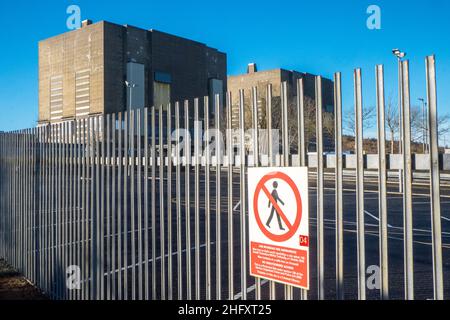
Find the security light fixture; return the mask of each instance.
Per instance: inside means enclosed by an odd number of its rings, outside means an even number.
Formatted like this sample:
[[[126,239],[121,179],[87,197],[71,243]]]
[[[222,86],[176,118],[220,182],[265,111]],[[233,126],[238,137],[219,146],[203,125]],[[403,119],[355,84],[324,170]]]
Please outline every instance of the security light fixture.
[[[404,58],[406,55],[406,53],[401,51],[400,49],[396,48],[397,49],[393,49],[392,51],[395,56],[400,59]]]

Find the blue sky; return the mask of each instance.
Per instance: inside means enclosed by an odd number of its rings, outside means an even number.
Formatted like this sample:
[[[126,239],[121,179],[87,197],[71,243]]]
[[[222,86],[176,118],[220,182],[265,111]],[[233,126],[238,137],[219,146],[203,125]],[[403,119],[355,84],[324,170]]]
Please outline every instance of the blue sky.
[[[247,63],[256,62],[260,69],[284,68],[324,75],[331,78],[336,70],[343,73],[344,109],[353,107],[352,70],[360,66],[363,71],[364,105],[375,105],[375,64],[384,64],[386,73],[386,95],[397,99],[397,64],[391,53],[391,48],[398,47],[407,52],[411,67],[411,79],[412,103],[418,104],[417,98],[426,96],[425,85],[425,55],[436,54],[438,70],[438,104],[440,113],[450,113],[450,0],[411,1],[371,0],[312,1],[300,0],[275,2],[250,0],[240,1],[187,1],[131,0],[123,1],[89,0],[27,1],[0,1],[0,38],[3,44],[0,61],[0,130],[10,130],[34,126],[37,119],[38,89],[38,74],[37,45],[38,41],[66,31],[67,7],[73,4],[80,5],[82,19],[105,20],[121,24],[129,24],[148,29],[156,29],[203,42],[228,54],[228,74],[245,73]],[[368,5],[377,4],[381,9],[381,30],[369,30],[366,26]],[[372,129],[367,135],[374,134]]]

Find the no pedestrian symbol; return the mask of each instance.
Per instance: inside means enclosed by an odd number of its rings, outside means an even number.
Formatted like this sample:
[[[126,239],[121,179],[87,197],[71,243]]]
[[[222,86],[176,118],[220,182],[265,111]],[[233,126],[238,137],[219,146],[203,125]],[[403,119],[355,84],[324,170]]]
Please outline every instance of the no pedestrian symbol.
[[[309,241],[308,210],[308,168],[289,167],[287,168],[250,168],[248,175],[249,224],[250,256],[250,271],[251,275],[306,289],[309,289]]]
[[[266,175],[261,179],[257,186],[254,194],[253,205],[255,218],[262,232],[270,239],[277,242],[283,242],[291,238],[296,232],[299,227],[302,217],[302,202],[299,191],[293,180],[287,175],[281,172],[274,172]],[[268,200],[268,207],[270,210],[270,214],[265,223],[262,223],[266,216],[266,212],[262,213],[258,205],[259,197],[266,197]],[[294,198],[283,198],[283,196],[277,189],[281,183],[286,183],[294,194]],[[278,223],[278,228],[282,231],[287,231],[281,234],[275,234],[269,230],[274,227],[272,222],[275,215]],[[296,209],[292,211],[283,210],[282,206],[286,205],[286,201],[295,201],[295,205]],[[272,186],[273,190],[270,192],[265,184],[269,184]]]

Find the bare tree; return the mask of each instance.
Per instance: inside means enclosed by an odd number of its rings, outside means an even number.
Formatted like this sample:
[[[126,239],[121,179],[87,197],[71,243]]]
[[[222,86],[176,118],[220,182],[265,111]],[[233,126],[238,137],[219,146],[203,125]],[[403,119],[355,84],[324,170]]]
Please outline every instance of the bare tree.
[[[348,133],[350,135],[355,136],[356,134],[355,117],[355,111],[353,108],[349,108],[344,116],[343,122],[344,121],[343,127],[344,125],[344,131]],[[375,107],[371,106],[363,108],[362,116],[363,126],[364,130],[371,129],[374,125],[374,120],[376,117],[376,111]]]
[[[411,140],[418,143],[425,143],[428,132],[428,117],[422,113],[422,109],[418,106],[412,106],[410,111],[411,121]],[[437,123],[438,129],[438,136],[442,137],[450,132],[450,114],[444,114],[442,115],[438,115]]]
[[[395,136],[398,132],[399,130],[399,116],[397,107],[393,104],[392,98],[390,95],[387,105],[385,115],[386,122],[386,126],[389,131],[390,139],[390,147],[392,155],[394,152]]]
[[[412,106],[410,110],[411,132],[411,141],[418,143],[423,143],[427,139],[424,135],[428,134],[428,122],[427,116],[423,114],[422,109],[418,106]],[[399,123],[399,115],[397,106],[393,102],[392,97],[389,97],[386,107],[385,117],[386,119],[386,126],[390,136],[390,152],[394,153],[395,140],[399,135],[400,126]],[[450,132],[450,114],[445,114],[438,117],[438,135],[442,137]],[[399,145],[401,142],[399,138],[398,138]]]
[[[314,99],[310,97],[305,97],[304,104],[304,131],[306,147],[306,151],[310,150],[311,145],[315,145],[316,135],[316,107]],[[298,144],[298,120],[297,115],[298,109],[296,101],[291,101],[288,106],[288,119],[289,143],[292,149],[298,151],[299,147]],[[333,139],[335,133],[334,122],[334,117],[333,113],[327,112],[323,112],[323,122],[322,124],[325,135],[332,139]],[[275,97],[272,105],[272,123],[274,128],[281,130],[281,99]]]
[[[316,130],[316,108],[314,99],[306,96],[304,102],[304,115],[306,151],[310,150],[311,145],[315,144]],[[299,152],[298,139],[299,134],[298,127],[298,120],[297,116],[298,112],[297,102],[294,96],[292,99],[289,99],[287,108],[288,112],[288,141],[291,151],[295,152]],[[272,128],[280,130],[280,135],[282,130],[282,117],[281,96],[274,96],[272,99],[272,112],[271,116],[272,124]],[[266,110],[267,104],[264,90],[260,90],[258,97],[258,126],[263,129],[267,127],[267,119]],[[254,128],[252,119],[253,109],[251,105],[251,92],[247,89],[245,93],[244,106],[245,113],[244,120],[246,130]],[[333,113],[323,112],[323,127],[324,133],[327,138],[333,139],[335,133],[334,124],[334,117]],[[250,136],[246,137],[246,144],[248,150],[252,141]],[[235,99],[233,106],[235,110],[239,108],[238,103]],[[262,146],[261,150],[265,149]]]
[[[414,142],[424,142],[425,140],[424,129],[425,131],[426,126],[427,125],[422,122],[425,120],[423,116],[422,111],[418,106],[411,106],[410,111],[411,134],[411,141]]]
[[[288,113],[288,118],[287,116],[288,124],[288,134],[289,144],[291,148],[298,151],[298,130],[297,117],[291,115],[296,115],[296,104],[292,101],[290,101],[287,107]],[[282,130],[282,114],[281,97],[273,97],[272,104],[272,128],[280,130],[280,135]]]

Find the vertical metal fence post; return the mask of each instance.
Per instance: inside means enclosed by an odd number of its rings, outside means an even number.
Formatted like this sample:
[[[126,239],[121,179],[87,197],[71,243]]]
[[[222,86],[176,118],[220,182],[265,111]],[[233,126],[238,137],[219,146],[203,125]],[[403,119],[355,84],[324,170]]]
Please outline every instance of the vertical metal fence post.
[[[186,287],[187,295],[187,299],[190,300],[192,299],[192,281],[191,268],[192,264],[191,259],[191,217],[190,210],[191,206],[190,199],[190,192],[191,152],[190,124],[189,117],[189,101],[186,100],[184,104],[184,116],[185,136],[186,134],[184,147],[185,149],[185,209],[186,237],[186,277],[187,289]]]
[[[227,206],[228,212],[228,234],[227,238],[228,244],[228,289],[229,293],[228,297],[229,301],[234,299],[234,257],[233,238],[234,234],[233,225],[233,175],[234,153],[234,147],[232,129],[232,97],[231,93],[227,93],[226,105],[227,125],[226,137],[227,143],[227,163],[228,166],[227,171],[227,182],[228,188],[227,192],[228,200]]]
[[[76,138],[75,134],[76,128],[76,124],[75,120],[70,122],[69,133],[69,146],[70,150],[69,159],[69,177],[68,182],[69,186],[69,203],[68,207],[69,213],[69,238],[68,242],[69,248],[69,257],[68,266],[76,265],[75,254],[75,247],[76,243],[75,234],[75,225],[74,220],[76,216],[76,197],[77,193],[76,188],[76,181],[75,177],[76,169],[76,159],[75,154]],[[73,301],[76,290],[69,290],[69,294],[68,298]]]
[[[136,279],[137,281],[136,270],[137,265],[136,256],[136,189],[136,175],[135,177],[136,159],[135,147],[136,135],[135,131],[136,125],[137,116],[138,109],[134,110],[129,110],[129,128],[130,150],[126,157],[130,159],[129,169],[130,183],[130,209],[131,218],[130,216],[131,246],[131,288],[131,296],[132,300],[136,300],[137,297],[136,292]],[[139,197],[141,195],[137,195]]]
[[[38,217],[40,204],[39,199],[41,191],[39,187],[40,181],[40,170],[38,170],[38,166],[40,166],[40,144],[39,137],[40,129],[41,128],[37,127],[32,129],[32,145],[33,149],[32,160],[31,164],[32,168],[31,171],[33,175],[33,183],[30,187],[30,191],[32,194],[32,199],[33,203],[32,208],[32,216],[31,220],[32,226],[32,235],[31,246],[33,258],[32,272],[32,276],[31,278],[32,282],[38,285],[38,280],[39,280],[37,272],[38,270],[37,265],[39,261],[39,248],[37,240],[38,240],[38,222],[39,224]],[[0,170],[1,173],[1,167]]]
[[[100,213],[100,185],[99,187],[100,179],[100,142],[99,144],[100,136],[100,117],[96,116],[93,120],[94,122],[94,126],[92,134],[93,144],[93,151],[91,156],[92,164],[91,197],[92,195],[91,210],[91,253],[92,287],[92,295],[91,299],[100,300],[100,269],[101,259],[100,254],[101,250],[100,227],[101,222]]]
[[[402,61],[403,85],[402,84],[403,119],[403,125],[402,129],[403,135],[403,163],[404,167],[403,172],[404,194],[403,198],[404,210],[404,229],[405,275],[405,298],[408,300],[414,300],[414,279],[413,256],[413,241],[412,198],[412,171],[411,148],[411,136],[410,113],[410,100],[409,61]]]
[[[259,155],[258,132],[258,92],[257,87],[252,87],[252,119],[253,125],[252,123],[253,131],[252,137],[253,145],[253,164],[255,168],[259,166]],[[256,300],[261,300],[261,282],[260,278],[256,277],[255,280],[255,296]]]
[[[87,174],[89,178],[87,178],[86,195],[87,204],[86,207],[86,225],[85,229],[86,235],[86,251],[87,253],[85,258],[86,270],[87,275],[86,280],[87,286],[86,291],[87,299],[94,299],[95,296],[93,292],[95,279],[92,268],[94,264],[93,261],[94,238],[95,234],[93,229],[94,207],[94,197],[95,167],[94,163],[95,151],[95,137],[94,139],[95,128],[93,118],[89,118],[88,123],[87,138],[88,142],[87,149],[88,147],[87,161],[88,165],[87,170]]]
[[[104,301],[105,297],[105,228],[105,199],[106,193],[105,182],[105,178],[106,160],[107,160],[105,148],[106,146],[106,133],[107,135],[105,120],[105,116],[101,115],[98,119],[99,123],[99,129],[98,133],[100,148],[97,158],[99,171],[100,171],[98,175],[100,178],[97,183],[97,189],[99,193],[98,199],[99,203],[99,208],[100,212],[98,213],[99,221],[99,244],[100,248],[99,253],[100,256],[99,263],[97,270],[99,278],[99,299]]]
[[[156,151],[156,106],[152,106],[151,115],[151,149],[151,174],[152,178],[151,191],[151,209],[152,243],[152,300],[156,300],[157,289],[156,276],[157,269],[156,268],[156,226],[156,200],[157,202],[156,193],[156,168],[157,164]]]
[[[136,188],[137,198],[137,257],[138,264],[137,277],[137,299],[142,300],[143,298],[143,287],[144,283],[143,276],[143,241],[142,234],[143,230],[142,225],[142,170],[143,166],[142,161],[142,137],[143,133],[142,129],[142,109],[138,109],[134,112],[136,113],[135,121],[136,125],[136,129],[133,138],[136,142],[136,149],[135,153],[136,157],[133,156],[133,163],[135,163],[136,168],[137,184]],[[131,173],[134,175],[134,172]],[[136,282],[136,275],[135,280]],[[135,298],[136,300],[136,293]]]
[[[63,142],[64,146],[63,173],[63,191],[64,195],[63,210],[63,243],[62,247],[63,257],[63,268],[61,271],[61,279],[63,290],[63,294],[62,298],[67,300],[68,296],[68,288],[65,281],[66,277],[66,271],[69,265],[69,255],[68,255],[70,247],[69,236],[69,221],[71,210],[69,206],[69,199],[71,194],[70,189],[70,166],[69,166],[71,158],[70,151],[70,126],[71,122],[66,122],[64,129],[64,138]]]
[[[290,150],[289,131],[289,120],[288,122],[289,105],[287,89],[287,83],[283,82],[281,85],[281,95],[282,119],[283,156],[281,166],[285,167],[289,167]],[[285,297],[288,301],[293,299],[293,287],[285,284]]]
[[[122,281],[122,267],[123,263],[122,250],[122,234],[123,208],[123,195],[122,188],[124,179],[122,179],[123,156],[122,149],[123,151],[123,135],[122,130],[123,132],[124,121],[123,117],[122,112],[118,112],[118,131],[117,135],[118,137],[117,160],[117,164],[116,168],[118,177],[117,180],[117,229],[113,232],[117,233],[117,291],[118,299],[121,300],[123,299]]]
[[[103,134],[103,140],[106,145],[106,158],[105,155],[105,148],[103,145],[103,166],[106,171],[106,179],[101,179],[106,185],[103,190],[107,189],[106,190],[106,208],[103,206],[106,216],[106,270],[104,266],[102,272],[102,276],[106,271],[106,300],[111,300],[111,276],[114,271],[111,265],[111,242],[113,238],[113,235],[111,231],[112,214],[111,213],[111,196],[112,192],[111,173],[112,164],[111,149],[111,113],[106,116],[106,126],[104,126],[105,130]]]
[[[343,240],[344,233],[343,222],[343,165],[342,142],[342,98],[341,77],[341,73],[335,73],[334,78],[334,91],[335,113],[335,155],[336,159],[335,174],[335,203],[336,217],[335,221],[336,231],[336,295],[337,299],[344,300],[344,254],[343,247],[344,249]]]
[[[209,101],[208,97],[204,97],[204,115],[205,137],[206,144],[205,151],[205,197],[204,195],[205,203],[205,233],[206,259],[206,264],[205,268],[206,272],[206,300],[211,300],[211,229],[211,221],[210,198],[210,177],[211,151],[209,146],[210,142],[210,124],[209,115],[210,111],[209,106]]]
[[[167,193],[166,197],[167,201],[167,233],[168,241],[167,239],[168,251],[167,277],[168,283],[168,299],[172,301],[173,295],[173,249],[172,224],[173,220],[172,203],[172,162],[173,160],[171,134],[172,132],[172,104],[169,103],[167,106],[167,128],[166,132],[167,150]]]
[[[355,130],[356,134],[355,141],[355,148],[357,160],[356,179],[357,184],[356,188],[357,198],[357,245],[358,257],[357,261],[358,265],[358,297],[361,301],[366,299],[366,286],[365,275],[366,271],[365,266],[365,224],[364,220],[365,216],[364,205],[364,164],[363,141],[363,119],[362,114],[363,110],[362,95],[362,86],[361,69],[356,69],[354,72],[355,106]]]
[[[36,193],[38,205],[36,209],[35,217],[36,221],[36,234],[35,245],[34,247],[36,251],[36,282],[39,287],[43,289],[42,274],[42,258],[43,242],[42,244],[43,236],[42,229],[43,223],[42,219],[43,215],[44,205],[43,201],[44,189],[43,181],[44,179],[44,170],[45,170],[43,161],[44,133],[44,127],[38,127],[37,130],[38,156],[38,161],[35,166],[37,172],[38,182],[35,187],[40,191]],[[3,189],[4,178],[5,180],[4,171],[2,170],[2,179],[1,185]],[[6,151],[4,149],[4,142],[3,140],[2,151],[2,155],[6,155]],[[5,193],[2,188],[0,191],[3,197]],[[4,229],[2,242],[5,243],[4,234]],[[6,199],[2,198],[3,205],[6,201]],[[5,256],[4,248],[3,250],[3,256]],[[3,219],[5,211],[3,211]],[[4,220],[3,221],[3,226],[5,225]]]
[[[56,221],[56,215],[55,213],[57,209],[57,194],[59,189],[57,185],[57,161],[58,125],[52,125],[52,136],[51,141],[52,145],[51,158],[51,182],[51,191],[50,195],[51,199],[50,222],[50,244],[49,242],[50,256],[51,257],[50,264],[51,269],[50,272],[50,293],[52,298],[57,298],[56,292],[57,278],[56,280],[55,269],[56,249],[56,245],[57,235],[55,231]]]
[[[32,247],[34,251],[34,263],[33,268],[34,272],[34,276],[32,279],[33,282],[38,285],[40,280],[39,275],[40,251],[41,247],[39,242],[40,222],[40,210],[41,204],[40,199],[42,191],[41,187],[41,142],[40,138],[41,128],[37,127],[34,130],[34,158],[33,167],[35,180],[32,189],[34,192],[33,222],[34,231]]]
[[[178,300],[182,300],[183,294],[183,277],[182,275],[183,271],[182,264],[183,260],[182,237],[182,228],[181,205],[181,170],[182,162],[181,155],[180,132],[180,103],[176,101],[175,108],[175,114],[176,146],[175,155],[176,163],[175,161],[176,169],[176,215],[177,219],[176,223],[176,227],[177,254],[177,290]]]
[[[165,242],[164,203],[164,171],[165,161],[164,150],[163,109],[163,105],[160,105],[159,110],[159,150],[159,191],[160,199],[159,197],[160,216],[159,220],[160,234],[160,255],[161,259],[160,266],[160,272],[161,276],[160,285],[161,292],[160,293],[161,300],[166,300],[165,279]]]
[[[150,163],[149,142],[149,117],[148,108],[144,108],[143,119],[144,129],[143,127],[144,135],[144,233],[144,256],[145,264],[144,277],[145,281],[144,294],[144,299],[148,301],[150,298],[150,292],[149,285],[150,287],[149,259],[149,221],[149,168]]]
[[[380,291],[381,299],[385,300],[389,299],[388,255],[388,233],[387,210],[387,182],[386,159],[385,117],[385,105],[384,82],[384,69],[382,65],[378,65],[376,68],[376,78],[377,84],[376,88],[377,98],[377,105],[378,115],[377,119],[378,135],[378,161],[379,169],[378,173],[379,195],[379,239],[380,261],[380,272],[381,286]]]
[[[61,205],[62,209],[60,213],[61,217],[61,243],[60,247],[61,263],[60,270],[61,292],[61,299],[66,299],[66,295],[67,289],[65,278],[65,273],[67,269],[67,235],[68,213],[68,202],[67,204],[68,196],[68,183],[67,181],[68,177],[68,173],[67,169],[68,165],[68,130],[69,122],[64,122],[62,127],[62,131],[63,129],[61,144],[62,142],[62,155],[61,164],[62,170],[61,184],[62,192]]]
[[[323,109],[322,100],[322,78],[318,76],[315,83],[316,111],[316,144],[317,166],[317,247],[318,291],[318,299],[322,301],[325,297],[324,278],[324,202],[324,181],[323,144],[323,117],[322,113]]]
[[[111,300],[117,300],[116,289],[117,288],[116,281],[117,269],[116,265],[117,242],[118,236],[116,226],[117,221],[118,207],[116,201],[116,189],[117,181],[116,181],[118,166],[117,151],[116,147],[117,131],[117,115],[112,113],[110,123],[110,145],[111,151],[110,155],[111,179],[111,201],[110,205],[111,211],[110,213],[111,217],[111,281]]]
[[[426,57],[427,94],[428,107],[428,123],[429,127],[428,138],[430,142],[430,202],[432,231],[433,269],[434,299],[439,300],[444,300],[443,274],[442,247],[441,218],[440,189],[439,151],[438,148],[438,127],[437,104],[436,68],[435,63],[435,55]]]
[[[129,215],[128,210],[128,194],[129,166],[130,164],[129,159],[130,155],[129,140],[129,127],[131,123],[131,111],[125,111],[123,115],[124,117],[124,124],[123,141],[124,145],[123,154],[124,161],[123,170],[123,227],[122,231],[123,235],[123,266],[124,270],[123,281],[123,299],[128,301],[128,271],[129,267],[128,240],[129,237],[128,226]]]
[[[266,91],[266,121],[267,133],[268,139],[267,137],[268,149],[268,163],[269,167],[273,166],[273,156],[274,158],[273,152],[272,129],[272,98],[273,100],[272,91],[272,84],[268,84]],[[276,300],[276,283],[273,281],[269,281],[269,295],[271,300]]]
[[[22,157],[22,162],[23,172],[21,176],[22,180],[22,193],[24,197],[22,213],[22,224],[21,228],[23,245],[22,246],[23,253],[22,254],[22,269],[25,276],[29,278],[29,267],[28,242],[29,238],[28,234],[29,220],[28,222],[29,214],[30,210],[29,209],[30,200],[28,192],[28,187],[30,184],[30,176],[28,170],[29,151],[27,155],[24,150],[29,150],[31,151],[28,145],[28,138],[29,134],[27,129],[23,130]]]
[[[82,189],[82,207],[83,207],[81,223],[82,235],[82,252],[81,261],[83,261],[83,265],[82,272],[83,276],[82,293],[81,300],[88,300],[89,296],[88,295],[88,243],[89,239],[87,230],[88,224],[88,210],[89,190],[88,186],[89,166],[89,145],[90,147],[89,139],[89,135],[90,127],[88,119],[83,119],[83,137],[82,141],[83,153],[83,173],[82,180],[83,178]]]
[[[62,226],[63,202],[62,198],[63,196],[62,187],[63,189],[62,181],[62,177],[63,171],[62,167],[63,153],[64,123],[57,123],[57,143],[56,166],[57,164],[56,172],[57,186],[56,195],[57,199],[55,213],[55,230],[56,234],[55,253],[55,295],[58,300],[62,299],[62,293],[61,270],[63,261],[62,260],[62,252],[61,248],[62,244]]]
[[[201,139],[200,135],[202,134],[199,121],[199,101],[197,97],[194,101],[194,135],[195,139],[194,143],[195,175],[194,199],[195,217],[195,283],[195,294],[196,300],[200,300],[200,282],[201,284],[200,275],[200,213],[199,209],[200,205],[199,201],[200,199],[200,182],[199,161],[201,161],[201,157],[199,157],[200,151],[200,147]]]
[[[83,177],[81,172],[82,168],[82,146],[83,148],[82,139],[82,120],[78,119],[75,122],[75,137],[76,145],[75,143],[76,157],[76,169],[75,180],[77,196],[76,197],[76,208],[75,215],[76,219],[75,226],[76,231],[75,238],[76,238],[75,251],[76,251],[75,256],[76,265],[79,269],[81,273],[82,268],[81,267],[81,251],[82,241],[81,234],[82,212],[83,203],[81,202],[82,196],[82,191],[81,186]],[[75,300],[81,300],[82,285],[79,281],[79,286],[79,287],[76,291],[75,296]],[[82,280],[80,273],[80,281]]]
[[[51,250],[50,237],[51,231],[50,226],[51,216],[50,214],[52,209],[51,194],[53,184],[52,177],[53,172],[51,168],[52,160],[53,144],[51,140],[53,136],[53,126],[49,125],[46,129],[46,162],[45,195],[44,224],[44,240],[45,244],[44,249],[44,265],[43,263],[44,271],[43,269],[44,277],[44,290],[50,297],[52,288],[50,278],[52,266],[51,265]],[[10,161],[12,156],[11,151],[11,145],[12,141],[10,141]],[[11,175],[9,175],[10,183],[10,188],[7,190],[11,190]],[[10,201],[10,214],[12,209],[11,206],[12,203]]]
[[[216,258],[215,262],[216,266],[216,299],[219,300],[221,299],[221,258],[221,189],[221,176],[222,154],[222,138],[220,128],[220,117],[222,108],[221,97],[220,95],[215,95],[214,99],[215,103],[215,131],[216,129],[215,138],[216,148],[215,152],[216,162],[216,217]]]
[[[247,256],[246,251],[247,241],[246,230],[247,226],[246,219],[246,187],[246,157],[245,134],[245,118],[244,114],[245,110],[244,90],[239,90],[239,131],[240,153],[240,215],[241,219],[240,223],[241,261],[241,300],[247,300]]]

